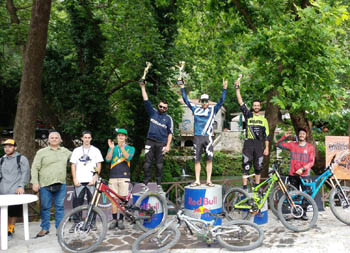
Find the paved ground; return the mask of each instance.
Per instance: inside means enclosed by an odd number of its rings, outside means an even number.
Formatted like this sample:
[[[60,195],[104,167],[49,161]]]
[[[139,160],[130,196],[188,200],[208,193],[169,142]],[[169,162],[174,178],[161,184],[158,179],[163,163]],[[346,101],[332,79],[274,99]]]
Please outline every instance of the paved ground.
[[[332,214],[328,208],[325,212],[320,212],[318,222],[316,227],[309,231],[301,233],[294,233],[288,230],[269,212],[269,223],[261,226],[265,233],[265,239],[263,245],[259,248],[250,252],[261,252],[266,253],[289,252],[293,253],[300,252],[350,252],[349,241],[350,227],[338,221]],[[30,252],[41,253],[47,252],[51,253],[62,252],[61,248],[59,247],[55,233],[55,229],[52,229],[50,234],[44,238],[32,239],[40,229],[39,223],[30,223],[30,233],[31,239],[28,241],[24,241],[23,230],[23,225],[19,223],[16,227],[16,233],[13,239],[9,241],[9,250],[5,252],[22,253]],[[132,229],[130,225],[125,231],[109,231],[103,245],[98,248],[98,252],[131,252],[131,246],[133,241],[142,233]],[[206,244],[182,233],[180,242],[170,251],[176,253],[183,253],[196,252],[200,253],[219,252],[226,252],[226,249],[220,249],[218,244],[212,245],[209,249]]]

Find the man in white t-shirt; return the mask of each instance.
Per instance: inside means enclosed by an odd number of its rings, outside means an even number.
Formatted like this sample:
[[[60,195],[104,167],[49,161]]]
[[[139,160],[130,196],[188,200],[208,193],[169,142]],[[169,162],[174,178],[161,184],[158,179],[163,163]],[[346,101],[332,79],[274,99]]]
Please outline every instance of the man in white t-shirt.
[[[94,175],[95,170],[100,175],[101,168],[101,164],[104,160],[101,153],[99,149],[91,145],[92,136],[90,131],[84,131],[82,134],[83,145],[79,147],[74,149],[70,160],[71,164],[71,168],[74,185],[73,208],[83,205],[85,196],[86,194],[88,203],[90,203],[95,186],[95,183],[97,179],[97,175]],[[75,225],[80,221],[81,217],[75,216],[73,225],[69,232],[74,233]],[[92,230],[96,230],[96,226],[92,226]]]

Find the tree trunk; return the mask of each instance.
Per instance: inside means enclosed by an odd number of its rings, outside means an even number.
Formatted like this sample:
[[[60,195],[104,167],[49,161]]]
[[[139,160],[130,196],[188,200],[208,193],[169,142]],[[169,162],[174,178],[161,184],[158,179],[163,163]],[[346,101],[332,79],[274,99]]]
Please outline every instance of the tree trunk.
[[[320,174],[321,173],[325,166],[325,159],[324,155],[320,152],[316,145],[315,141],[312,134],[312,122],[307,119],[304,111],[302,112],[290,113],[292,123],[295,131],[296,133],[299,128],[303,128],[307,129],[308,133],[307,141],[315,147],[315,163],[312,169],[313,169],[316,174]]]
[[[262,174],[262,177],[268,177],[268,171],[270,159],[270,156],[272,148],[272,141],[274,138],[274,134],[276,126],[278,122],[279,108],[271,102],[271,100],[274,96],[278,96],[278,92],[275,90],[271,90],[267,96],[267,102],[265,114],[265,118],[267,119],[269,126],[269,140],[270,138],[269,145],[269,151],[270,151],[268,156],[264,156],[264,162]]]
[[[41,97],[41,82],[46,45],[51,6],[51,0],[33,0],[32,14],[30,23],[30,27],[26,46],[26,50],[23,57],[23,68],[16,114],[14,132],[14,137],[18,145],[18,150],[28,158],[31,163],[35,154],[35,128],[37,112],[40,105]]]

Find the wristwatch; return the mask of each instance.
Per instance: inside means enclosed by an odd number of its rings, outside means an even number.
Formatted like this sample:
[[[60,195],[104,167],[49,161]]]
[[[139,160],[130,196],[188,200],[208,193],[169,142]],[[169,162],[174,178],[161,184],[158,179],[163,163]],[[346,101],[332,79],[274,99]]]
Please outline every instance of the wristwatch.
[[[240,85],[235,85],[235,89],[239,89],[240,87]]]

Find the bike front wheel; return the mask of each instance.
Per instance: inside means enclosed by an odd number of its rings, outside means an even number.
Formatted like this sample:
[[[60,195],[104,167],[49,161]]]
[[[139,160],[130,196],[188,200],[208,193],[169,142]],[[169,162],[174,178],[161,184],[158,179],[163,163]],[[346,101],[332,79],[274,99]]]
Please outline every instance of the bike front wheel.
[[[140,229],[146,232],[160,226],[163,226],[166,220],[168,214],[168,210],[167,203],[166,199],[158,193],[154,192],[146,192],[139,197],[134,205],[139,208],[138,209],[135,214],[138,216],[151,216],[150,218],[144,219],[140,218],[136,219],[136,223]]]
[[[247,220],[250,218],[251,214],[249,209],[245,209],[235,208],[235,205],[243,200],[247,200],[247,201],[243,204],[248,205],[248,200],[250,198],[247,192],[239,188],[234,187],[229,191],[225,194],[223,201],[223,209],[225,213],[227,218],[230,220],[243,220],[241,219]]]
[[[62,249],[69,252],[91,252],[97,248],[105,238],[107,231],[107,220],[105,215],[102,210],[97,207],[93,207],[90,213],[89,217],[86,217],[90,206],[85,205],[74,208],[65,215],[60,224],[58,230],[58,241]]]
[[[278,205],[278,212],[279,218],[283,225],[287,228],[295,232],[301,232],[306,231],[313,227],[316,223],[318,218],[318,208],[315,202],[312,197],[307,194],[303,192],[297,191],[293,191],[288,193],[291,199],[289,200],[285,194],[280,199]]]
[[[142,235],[136,239],[132,247],[132,252],[137,253],[158,253],[163,252],[171,248],[179,241],[181,233],[177,227],[172,225],[166,227],[162,227],[158,229],[150,230]]]
[[[244,220],[239,220],[235,221],[232,221],[224,225],[220,226],[217,231],[219,234],[215,237],[220,245],[230,250],[237,251],[246,251],[254,249],[258,247],[262,244],[264,238],[264,234],[261,228],[257,225],[252,222]]]
[[[278,218],[278,210],[277,212],[278,203],[280,199],[283,195],[284,194],[279,185],[277,185],[270,194],[268,198],[269,198],[269,205],[271,210],[274,215]],[[297,189],[296,187],[290,184],[286,184],[287,192],[296,191]]]
[[[348,203],[350,203],[350,187],[342,186],[340,186],[341,188],[338,187],[333,189],[330,194],[330,200],[329,198],[330,206],[331,210],[337,219],[344,223],[348,225],[350,225],[350,207]]]

